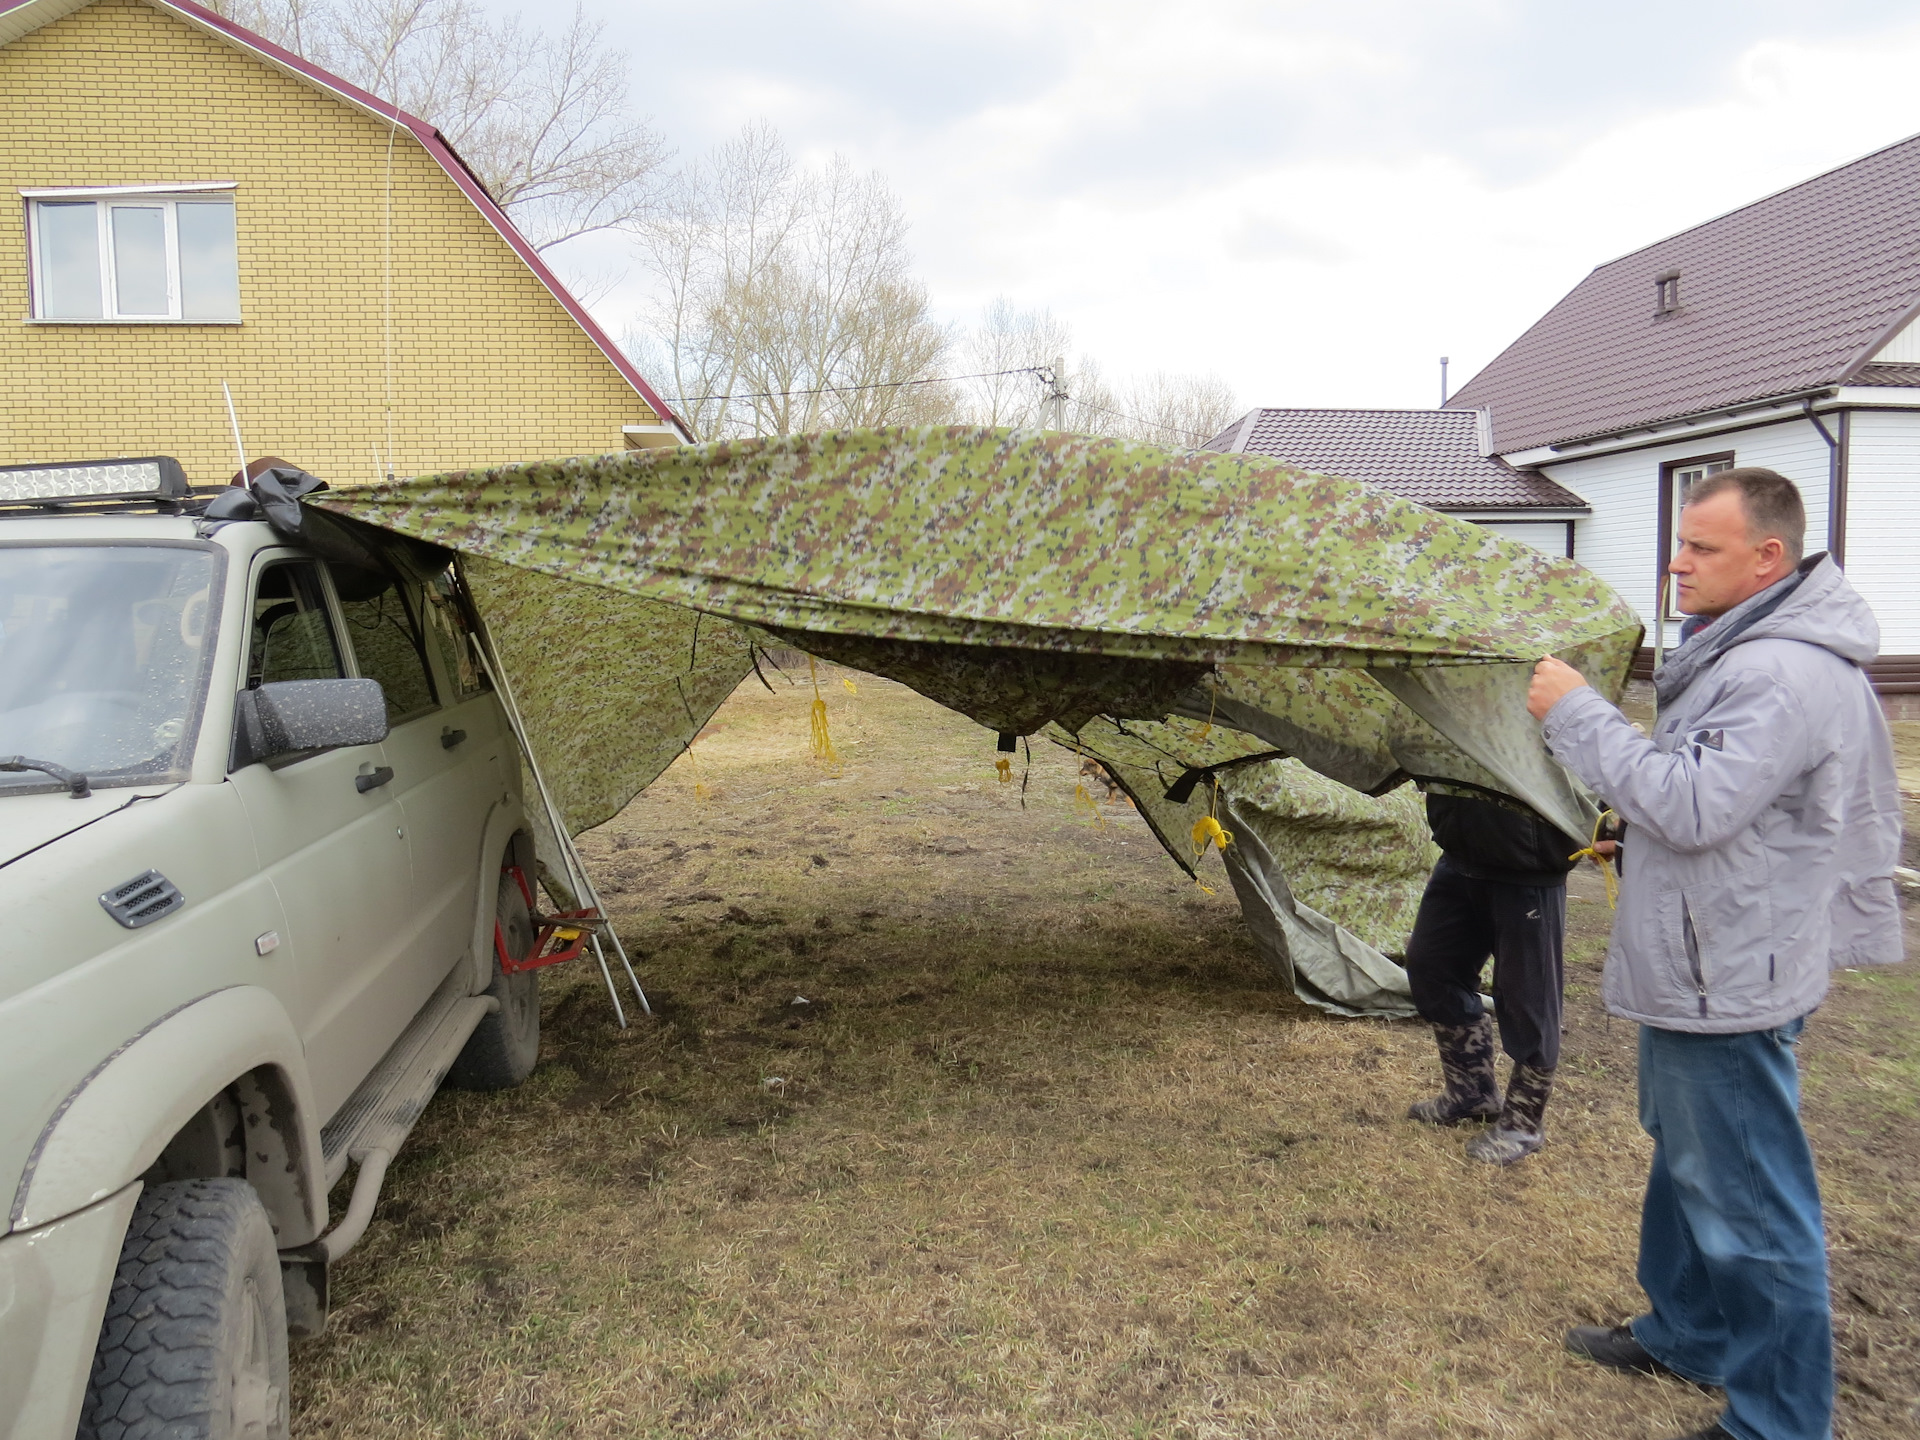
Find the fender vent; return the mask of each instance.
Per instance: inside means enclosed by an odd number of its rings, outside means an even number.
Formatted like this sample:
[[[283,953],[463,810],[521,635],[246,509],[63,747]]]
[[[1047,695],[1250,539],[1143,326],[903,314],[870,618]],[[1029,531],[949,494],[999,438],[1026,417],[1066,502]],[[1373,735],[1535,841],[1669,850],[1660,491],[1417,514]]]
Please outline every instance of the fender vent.
[[[182,908],[186,902],[180,891],[156,869],[149,871],[100,895],[99,902],[109,915],[127,929],[140,928]]]

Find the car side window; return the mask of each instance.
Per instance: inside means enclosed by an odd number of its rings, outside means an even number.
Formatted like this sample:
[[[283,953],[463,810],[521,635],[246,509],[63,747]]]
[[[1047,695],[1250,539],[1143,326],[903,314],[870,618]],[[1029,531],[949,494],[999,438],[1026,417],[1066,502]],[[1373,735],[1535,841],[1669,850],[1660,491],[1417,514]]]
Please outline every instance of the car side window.
[[[475,658],[471,623],[462,592],[456,582],[453,570],[449,567],[425,586],[427,626],[432,641],[441,656],[444,671],[456,686],[462,702],[492,689],[487,677]]]
[[[345,673],[316,563],[309,560],[274,563],[263,571],[253,597],[247,688],[273,682],[344,677]]]
[[[385,696],[389,725],[394,725],[435,707],[436,697],[414,611],[397,582],[387,573],[333,564],[330,568],[346,624],[346,632],[362,676],[379,681]]]

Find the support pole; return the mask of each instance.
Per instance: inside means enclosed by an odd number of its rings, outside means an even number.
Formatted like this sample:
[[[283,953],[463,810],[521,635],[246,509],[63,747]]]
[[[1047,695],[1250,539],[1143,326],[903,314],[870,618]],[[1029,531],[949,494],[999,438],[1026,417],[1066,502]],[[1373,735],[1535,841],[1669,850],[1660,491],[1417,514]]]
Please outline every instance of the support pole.
[[[475,607],[474,618],[477,626],[476,647],[481,663],[501,699],[558,846],[569,883],[579,900],[605,918],[606,908],[581,859],[528,740],[522,716],[484,619]],[[601,939],[601,928],[621,961],[644,1013],[654,1014],[618,934],[609,921],[592,929],[592,944],[621,1028],[628,1028]],[[467,589],[462,569],[461,587]]]

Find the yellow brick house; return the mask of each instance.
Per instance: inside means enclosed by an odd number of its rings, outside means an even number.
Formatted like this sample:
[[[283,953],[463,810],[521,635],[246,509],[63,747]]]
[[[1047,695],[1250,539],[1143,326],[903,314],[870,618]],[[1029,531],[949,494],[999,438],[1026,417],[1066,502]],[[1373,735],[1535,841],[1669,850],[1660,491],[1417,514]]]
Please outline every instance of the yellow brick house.
[[[0,195],[16,206],[16,222],[0,228],[0,464],[165,454],[179,458],[194,483],[221,483],[238,467],[223,385],[231,392],[248,455],[282,455],[339,486],[400,475],[679,442],[680,422],[545,265],[434,128],[186,0],[0,0]]]

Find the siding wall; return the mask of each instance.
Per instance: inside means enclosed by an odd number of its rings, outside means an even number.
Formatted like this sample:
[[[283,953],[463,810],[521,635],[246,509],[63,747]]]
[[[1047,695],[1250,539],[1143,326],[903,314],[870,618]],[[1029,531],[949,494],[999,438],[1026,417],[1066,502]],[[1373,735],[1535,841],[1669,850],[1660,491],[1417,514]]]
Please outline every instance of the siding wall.
[[[1576,522],[1575,558],[1614,588],[1649,626],[1655,610],[1660,466],[1665,463],[1695,456],[1733,451],[1737,465],[1756,465],[1774,469],[1799,485],[1808,510],[1808,551],[1826,548],[1830,450],[1810,422],[1796,421],[1639,450],[1543,466],[1546,475],[1584,497],[1593,506],[1593,516]],[[1861,534],[1861,513],[1856,505],[1851,511],[1850,537]],[[1667,645],[1678,642],[1678,620],[1669,622]]]
[[[1882,655],[1920,655],[1920,413],[1855,411],[1850,420],[1846,561],[1847,577],[1873,607],[1882,628]]]
[[[1484,527],[1507,538],[1523,542],[1554,556],[1566,556],[1568,535],[1566,522],[1489,522]]]
[[[16,209],[0,231],[0,464],[162,453],[178,457],[195,483],[222,483],[237,466],[219,382],[231,384],[250,455],[278,454],[339,485],[374,480],[376,446],[405,474],[622,449],[622,425],[656,422],[645,403],[417,141],[249,55],[137,0],[102,0],[0,49],[0,203],[20,206],[19,187],[236,181],[242,325],[31,325],[24,216]],[[385,293],[391,264],[390,348]]]

